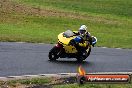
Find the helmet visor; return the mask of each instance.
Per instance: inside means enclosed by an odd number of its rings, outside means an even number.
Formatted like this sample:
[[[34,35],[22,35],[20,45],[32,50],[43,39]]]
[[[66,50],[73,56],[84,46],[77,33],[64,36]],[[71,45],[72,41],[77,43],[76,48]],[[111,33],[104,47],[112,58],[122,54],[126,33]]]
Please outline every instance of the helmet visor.
[[[86,30],[80,30],[80,32],[79,30],[80,34],[85,34]]]

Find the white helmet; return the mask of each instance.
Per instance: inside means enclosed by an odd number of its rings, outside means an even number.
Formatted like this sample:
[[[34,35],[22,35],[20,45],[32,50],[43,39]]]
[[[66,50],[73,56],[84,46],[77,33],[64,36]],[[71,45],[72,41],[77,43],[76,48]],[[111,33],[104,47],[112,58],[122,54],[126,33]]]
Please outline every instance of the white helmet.
[[[81,25],[81,28],[80,26],[79,31],[80,35],[83,35],[83,37],[85,33],[86,35],[87,29],[86,25]]]

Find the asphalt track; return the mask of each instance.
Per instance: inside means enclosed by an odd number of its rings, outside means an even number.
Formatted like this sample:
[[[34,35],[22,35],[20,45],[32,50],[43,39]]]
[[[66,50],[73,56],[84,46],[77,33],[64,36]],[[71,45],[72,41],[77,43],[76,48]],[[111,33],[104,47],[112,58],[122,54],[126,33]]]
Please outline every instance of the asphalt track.
[[[75,58],[70,59],[66,58],[59,59],[58,61],[52,62],[48,60],[48,54],[49,50],[54,46],[51,44],[41,44],[23,43],[16,43],[0,42],[0,76],[10,76],[29,75],[43,74],[56,73],[76,73],[78,70],[79,65],[82,65],[84,69],[85,69],[87,73],[94,72],[132,72],[132,49],[123,49],[105,48],[101,48],[97,47],[93,48],[92,49],[91,55],[82,63],[81,64],[77,63]]]

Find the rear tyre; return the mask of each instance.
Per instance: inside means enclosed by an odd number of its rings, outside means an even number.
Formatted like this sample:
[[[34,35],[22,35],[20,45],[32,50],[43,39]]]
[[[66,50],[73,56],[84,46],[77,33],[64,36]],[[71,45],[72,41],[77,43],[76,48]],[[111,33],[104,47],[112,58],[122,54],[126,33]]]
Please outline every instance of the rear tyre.
[[[49,55],[49,60],[54,61],[59,58],[60,52],[61,52],[60,48],[56,47],[53,47],[50,51],[48,57]]]

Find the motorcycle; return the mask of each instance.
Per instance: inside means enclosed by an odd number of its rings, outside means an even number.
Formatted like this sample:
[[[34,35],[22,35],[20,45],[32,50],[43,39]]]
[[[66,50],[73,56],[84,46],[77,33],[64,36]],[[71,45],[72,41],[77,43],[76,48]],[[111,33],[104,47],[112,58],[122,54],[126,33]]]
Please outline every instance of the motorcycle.
[[[80,48],[81,51],[82,49],[86,52],[82,53],[79,53],[75,46],[73,46],[71,41],[74,40],[76,41],[74,42],[78,42],[80,38],[78,38],[77,31],[74,31],[68,30],[64,32],[63,32],[58,35],[58,43],[49,51],[49,55],[47,56],[49,56],[49,60],[54,61],[58,59],[59,58],[76,58],[78,62],[82,62],[84,60],[89,56],[91,51],[91,47],[95,45],[97,41],[97,38],[93,36],[92,37],[92,45],[89,44],[89,41],[85,41],[85,43],[81,43],[79,44]]]

